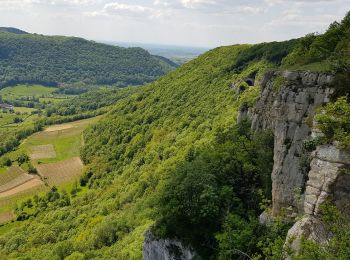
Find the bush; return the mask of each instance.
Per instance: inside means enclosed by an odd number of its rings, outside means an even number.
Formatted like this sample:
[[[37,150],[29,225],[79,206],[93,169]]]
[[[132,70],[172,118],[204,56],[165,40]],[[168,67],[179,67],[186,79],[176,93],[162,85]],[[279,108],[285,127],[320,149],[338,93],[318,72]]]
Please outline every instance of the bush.
[[[325,136],[328,142],[336,141],[340,141],[340,148],[350,150],[350,105],[347,101],[346,97],[340,97],[336,102],[327,104],[316,116],[316,120],[319,128]]]
[[[2,160],[1,165],[6,167],[10,167],[12,164],[12,162],[10,158],[8,157],[3,157]]]

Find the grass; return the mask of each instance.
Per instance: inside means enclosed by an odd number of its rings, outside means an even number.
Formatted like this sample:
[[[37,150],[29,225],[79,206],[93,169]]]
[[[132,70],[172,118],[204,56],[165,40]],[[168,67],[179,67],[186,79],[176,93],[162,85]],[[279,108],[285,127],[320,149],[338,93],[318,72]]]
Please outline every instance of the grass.
[[[43,163],[50,163],[62,161],[74,157],[79,156],[82,139],[81,137],[84,129],[90,124],[98,120],[96,118],[92,118],[60,125],[59,125],[63,130],[59,130],[50,131],[50,129],[54,129],[58,126],[51,126],[45,131],[40,132],[33,135],[26,140],[22,145],[20,149],[25,153],[30,154],[31,148],[40,145],[48,145],[52,144],[56,153],[56,158],[51,158],[34,160],[34,164]]]
[[[272,88],[274,92],[279,92],[282,86],[287,82],[285,78],[283,76],[279,75],[274,79]]]
[[[25,107],[15,107],[14,110],[15,112],[24,113],[30,114],[32,112],[36,110],[37,109]]]
[[[29,221],[24,221],[22,222],[11,222],[6,224],[0,225],[0,235],[2,235],[11,230],[14,228],[17,228],[21,226],[22,225],[27,224],[25,223]],[[0,256],[1,258],[1,254]]]
[[[31,96],[38,97],[40,96],[52,94],[53,92],[57,90],[57,88],[47,87],[39,85],[16,85],[18,86],[11,87],[7,87],[0,90],[0,95],[7,99],[9,98],[12,99],[16,97]]]

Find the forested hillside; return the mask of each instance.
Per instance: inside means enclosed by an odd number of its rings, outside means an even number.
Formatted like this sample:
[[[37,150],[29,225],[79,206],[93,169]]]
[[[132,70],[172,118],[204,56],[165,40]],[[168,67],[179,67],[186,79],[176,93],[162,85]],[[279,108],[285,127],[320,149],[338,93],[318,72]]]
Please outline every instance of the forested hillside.
[[[191,245],[202,259],[246,259],[251,256],[255,259],[281,259],[284,255],[283,247],[289,224],[277,217],[268,225],[259,224],[258,216],[270,206],[274,140],[270,130],[251,132],[248,119],[237,123],[238,110],[253,107],[260,93],[259,83],[268,71],[288,68],[333,71],[337,78],[347,83],[348,70],[346,66],[338,65],[348,61],[348,15],[342,23],[334,25],[323,35],[308,36],[300,40],[249,45],[238,45],[217,48],[208,52],[152,83],[139,88],[116,93],[115,99],[106,98],[106,102],[92,104],[95,108],[115,102],[113,108],[97,123],[85,130],[83,144],[80,155],[87,166],[77,188],[68,192],[60,192],[54,189],[47,193],[36,196],[16,208],[16,213],[19,217],[16,222],[0,227],[0,258],[51,259],[141,259],[144,234],[149,230],[159,237],[180,239],[185,245]],[[344,256],[348,254],[349,242],[348,223],[333,211],[323,214],[329,221],[337,224],[332,231],[334,236],[328,245],[304,242],[300,255],[295,259],[336,259],[337,254]],[[325,143],[337,140],[345,147],[349,148],[349,104],[344,97],[325,107],[319,121],[326,138]],[[55,107],[50,111],[52,118],[90,112],[90,105],[82,97],[75,106]],[[344,94],[349,89],[341,83],[334,98]],[[317,56],[320,49],[328,50],[327,55],[321,57]],[[84,94],[86,98],[94,98],[97,92]],[[277,81],[274,91],[278,91],[281,82]],[[100,96],[109,97],[108,90]],[[339,51],[346,56],[338,56]]]
[[[62,83],[111,84],[115,84],[120,86],[137,85],[153,81],[174,68],[174,63],[166,59],[150,55],[148,52],[140,48],[124,48],[97,43],[79,38],[58,36],[46,36],[34,34],[20,34],[6,28],[5,32],[0,31],[0,86],[13,85],[20,83],[35,83],[52,86],[56,86]]]
[[[36,258],[55,257],[62,259],[66,256],[102,259],[141,259],[144,232],[156,223],[155,232],[163,236],[177,236],[192,244],[203,257],[217,256],[222,248],[221,254],[225,257],[225,232],[238,221],[243,229],[251,217],[256,217],[261,211],[259,204],[261,198],[270,196],[269,176],[272,163],[272,141],[270,132],[251,135],[248,121],[235,127],[238,108],[243,105],[252,107],[259,92],[259,86],[249,87],[245,80],[249,77],[261,78],[264,72],[279,65],[296,43],[292,42],[224,47],[210,51],[167,75],[156,82],[135,90],[134,94],[118,101],[112,110],[97,124],[88,129],[84,135],[85,145],[80,155],[88,166],[79,184],[90,187],[89,191],[71,197],[69,205],[62,202],[63,195],[42,195],[29,209],[25,204],[19,208],[17,213],[28,218],[23,222],[17,222],[16,228],[5,233],[0,240],[1,251],[4,255]],[[247,232],[260,232],[261,236],[268,238],[270,232],[254,221]],[[254,241],[249,244],[241,244],[243,250],[250,252],[260,252]],[[232,83],[244,92],[239,97]],[[58,109],[55,113],[67,113]],[[250,238],[246,236],[237,240]]]

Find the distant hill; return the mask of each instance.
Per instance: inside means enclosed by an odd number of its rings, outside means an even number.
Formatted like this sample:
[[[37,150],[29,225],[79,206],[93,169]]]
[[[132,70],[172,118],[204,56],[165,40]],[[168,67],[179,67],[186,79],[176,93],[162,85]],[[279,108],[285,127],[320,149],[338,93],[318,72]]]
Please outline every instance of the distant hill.
[[[170,45],[151,44],[139,43],[116,42],[105,42],[105,43],[117,46],[126,47],[140,47],[146,50],[152,54],[152,55],[156,55],[164,57],[170,60],[179,65],[187,62],[195,58],[209,50],[209,48],[199,47],[174,46]]]
[[[59,36],[47,36],[35,34],[26,34],[17,29],[11,28],[4,28],[0,34],[0,87],[22,83],[33,83],[54,86],[64,83],[71,83],[82,82],[88,84],[114,84],[119,86],[134,85],[142,84],[153,81],[172,69],[177,65],[165,58],[151,55],[146,50],[139,48],[125,48],[98,43],[80,38]]]
[[[10,27],[0,27],[0,32],[5,32],[17,34],[28,34],[28,33],[22,30],[16,28]]]

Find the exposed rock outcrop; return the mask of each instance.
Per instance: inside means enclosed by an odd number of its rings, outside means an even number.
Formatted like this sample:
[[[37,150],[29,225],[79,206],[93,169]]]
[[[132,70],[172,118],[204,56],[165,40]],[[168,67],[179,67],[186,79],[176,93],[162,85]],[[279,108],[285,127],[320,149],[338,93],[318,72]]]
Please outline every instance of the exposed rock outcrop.
[[[333,201],[338,208],[345,213],[350,213],[350,207],[349,203],[350,199],[350,176],[348,173],[350,169],[350,154],[337,148],[333,145],[324,145],[317,148],[317,150],[312,154],[313,159],[311,163],[311,169],[308,175],[308,180],[306,188],[304,204],[304,214],[317,216],[320,211],[320,206],[327,200]]]
[[[185,246],[179,241],[171,239],[159,239],[154,236],[150,230],[145,235],[145,239],[143,247],[143,259],[146,260],[190,260],[194,258],[195,252],[191,249]]]
[[[296,222],[293,226],[288,232],[285,245],[291,247],[294,252],[298,252],[300,248],[301,240],[302,237],[315,241],[319,243],[324,243],[329,239],[330,235],[325,226],[319,218],[311,216],[307,216]],[[290,259],[287,255],[285,259]]]
[[[305,193],[304,208],[305,215],[302,220],[297,221],[289,231],[287,237],[286,242],[290,244],[293,250],[298,251],[300,247],[300,239],[302,236],[306,238],[311,239],[319,243],[327,242],[330,236],[320,218],[320,207],[324,202],[329,201],[335,204],[340,211],[345,215],[350,216],[350,177],[349,173],[350,169],[350,154],[340,149],[333,145],[318,146],[316,151],[313,152],[312,156],[311,169],[308,175],[308,179]]]
[[[273,130],[275,135],[274,148],[274,163],[272,175],[272,216],[278,215],[283,208],[288,208],[291,213],[303,213],[303,200],[302,193],[305,188],[306,174],[300,165],[301,159],[303,155],[303,142],[309,138],[311,134],[312,122],[316,108],[328,102],[333,89],[329,87],[332,81],[332,76],[320,73],[302,72],[294,72],[287,71],[283,72],[271,72],[266,74],[261,84],[262,92],[251,117],[252,121],[252,129],[256,130],[269,128]]]

